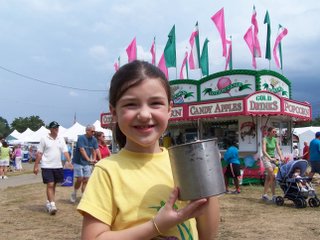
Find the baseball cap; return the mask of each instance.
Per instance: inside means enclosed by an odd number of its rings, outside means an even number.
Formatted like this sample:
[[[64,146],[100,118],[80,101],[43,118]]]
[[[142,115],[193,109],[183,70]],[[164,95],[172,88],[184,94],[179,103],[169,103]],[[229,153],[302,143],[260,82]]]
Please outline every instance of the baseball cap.
[[[49,124],[49,128],[58,128],[60,125],[55,121],[54,121]]]
[[[315,137],[316,138],[320,137],[320,132],[316,132]]]

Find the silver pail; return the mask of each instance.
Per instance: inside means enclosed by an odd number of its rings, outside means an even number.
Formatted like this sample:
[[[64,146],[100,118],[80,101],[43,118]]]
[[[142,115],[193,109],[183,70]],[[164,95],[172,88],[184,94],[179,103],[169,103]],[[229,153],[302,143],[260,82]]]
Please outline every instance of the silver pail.
[[[212,139],[202,140],[175,146],[168,148],[175,186],[179,187],[179,200],[193,200],[221,194],[225,192],[225,186],[223,172],[221,162],[221,156],[217,144],[217,138]]]

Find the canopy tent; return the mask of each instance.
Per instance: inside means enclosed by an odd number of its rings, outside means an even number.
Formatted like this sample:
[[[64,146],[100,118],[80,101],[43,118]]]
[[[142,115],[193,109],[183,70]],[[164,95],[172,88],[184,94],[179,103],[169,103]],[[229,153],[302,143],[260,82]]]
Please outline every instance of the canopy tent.
[[[16,130],[15,130],[11,133],[10,134],[8,137],[10,136],[16,139],[18,139],[20,137],[21,133]]]
[[[35,131],[33,131],[29,128],[27,128],[24,132],[20,134],[20,135],[17,139],[16,141],[15,139],[15,143],[19,143],[31,141],[32,140],[31,137],[34,132]]]
[[[315,133],[319,131],[320,131],[320,127],[314,127],[312,126],[310,127],[295,128],[293,131],[293,134],[297,136],[299,139],[299,141],[297,145],[301,156],[302,154],[303,149],[304,145],[304,142],[307,142],[309,146],[311,140],[315,138]]]
[[[76,142],[78,137],[78,135],[85,134],[85,126],[81,125],[80,123],[76,122],[71,127],[67,129],[63,135],[63,137],[67,138],[68,141]]]
[[[5,138],[6,142],[10,143],[9,144],[14,141],[18,139],[14,137],[15,136],[10,135]]]
[[[42,126],[30,136],[31,141],[32,140],[31,142],[40,142],[41,137],[47,135],[50,131],[46,128],[43,126]]]
[[[43,126],[36,131],[35,132],[30,129],[29,128],[22,133],[20,134],[18,131],[14,130],[7,138],[11,137],[10,138],[9,144],[28,143],[35,143],[40,142],[41,137],[42,137],[49,133],[51,131],[45,127]],[[81,125],[81,124],[77,122],[74,124],[69,128],[65,128],[62,126],[59,127],[59,136],[61,136],[67,139],[67,141],[74,142],[76,142],[79,135],[85,134],[85,126]],[[112,131],[109,129],[102,128],[99,120],[97,120],[93,125],[95,126],[95,130],[103,132],[106,138],[106,140],[111,140],[112,138]]]

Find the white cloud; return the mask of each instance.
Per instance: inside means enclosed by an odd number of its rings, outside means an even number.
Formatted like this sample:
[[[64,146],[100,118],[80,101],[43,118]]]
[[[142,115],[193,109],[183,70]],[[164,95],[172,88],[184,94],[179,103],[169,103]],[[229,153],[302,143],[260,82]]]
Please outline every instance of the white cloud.
[[[107,55],[108,51],[107,50],[104,46],[100,45],[95,45],[97,46],[90,47],[89,50],[89,55],[94,58],[103,61],[101,60],[106,60]]]
[[[79,95],[77,92],[73,91],[69,91],[69,96],[74,97],[80,96]]]

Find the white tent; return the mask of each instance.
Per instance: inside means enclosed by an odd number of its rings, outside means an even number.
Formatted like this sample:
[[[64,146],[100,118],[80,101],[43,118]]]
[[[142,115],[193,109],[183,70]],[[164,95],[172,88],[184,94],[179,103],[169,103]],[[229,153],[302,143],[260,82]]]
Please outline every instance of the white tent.
[[[19,139],[19,136],[22,134],[16,130],[15,130],[8,136],[11,136],[17,139]]]
[[[43,126],[42,126],[35,132],[33,132],[35,133],[31,135],[31,140],[33,140],[29,142],[40,142],[40,140],[42,137],[47,135],[50,131],[46,128]]]
[[[60,136],[64,136],[64,133],[69,129],[64,128],[63,126],[59,126],[59,131],[58,135]]]
[[[304,145],[304,142],[307,142],[309,146],[310,141],[315,138],[315,133],[320,131],[320,127],[314,127],[310,126],[312,127],[308,127],[296,128],[294,129],[293,134],[297,136],[299,139],[298,146],[297,144],[300,154],[301,156],[302,154],[303,149]]]
[[[30,128],[28,128],[22,133],[21,133],[17,140],[13,141],[16,143],[31,142],[32,142],[32,135],[34,134],[34,130],[33,132]]]
[[[20,143],[31,143],[40,142],[41,137],[44,136],[50,132],[49,129],[48,129],[43,126],[34,132],[30,129],[29,128],[22,133],[20,134],[18,131],[14,130],[10,135],[14,134],[14,137],[17,139],[12,141],[13,144]],[[67,129],[62,126],[59,127],[59,136],[61,136],[65,138],[69,141],[76,142],[78,138],[79,135],[85,134],[85,126],[84,126],[79,123],[77,121],[74,125]],[[97,131],[101,131],[105,134],[106,140],[111,140],[112,138],[112,131],[109,129],[105,129],[101,127],[101,123],[98,119],[93,125],[95,126],[95,130]]]
[[[85,134],[85,127],[77,122],[71,126],[71,127],[66,130],[64,134],[61,135],[66,138],[67,138],[68,141],[72,141],[75,142],[77,141],[78,135]]]

